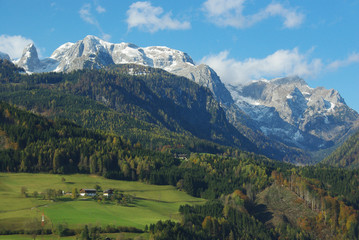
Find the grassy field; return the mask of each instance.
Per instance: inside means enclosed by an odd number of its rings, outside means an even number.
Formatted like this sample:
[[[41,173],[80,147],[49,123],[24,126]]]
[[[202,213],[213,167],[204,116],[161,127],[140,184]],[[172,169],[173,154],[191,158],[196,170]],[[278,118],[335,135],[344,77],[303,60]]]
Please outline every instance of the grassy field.
[[[107,236],[108,237],[112,239],[149,239],[149,233],[111,233],[107,234],[101,234],[101,236],[104,240]],[[33,240],[34,238],[33,236],[29,235],[0,235],[0,240]],[[45,240],[55,240],[59,239],[64,240],[74,240],[78,239],[77,236],[60,237],[56,235],[40,235],[36,236],[36,239]]]
[[[61,223],[66,223],[71,228],[80,228],[86,224],[105,226],[109,224],[119,226],[130,226],[142,229],[148,224],[167,219],[178,220],[178,209],[180,205],[187,204],[201,204],[205,200],[192,197],[185,193],[177,190],[171,186],[157,186],[138,182],[134,182],[111,180],[92,175],[63,175],[40,174],[10,173],[0,173],[0,229],[23,229],[31,226],[32,222],[40,220],[43,212],[45,215],[45,222],[48,229]],[[129,207],[118,205],[112,203],[108,204],[99,203],[92,200],[79,199],[74,201],[58,201],[42,200],[31,197],[26,198],[21,196],[20,191],[22,187],[26,187],[30,196],[34,191],[43,192],[47,189],[59,189],[70,192],[75,188],[79,189],[84,188],[94,188],[95,185],[99,185],[103,189],[114,188],[131,195],[135,197],[134,203]],[[63,176],[67,181],[62,181]]]

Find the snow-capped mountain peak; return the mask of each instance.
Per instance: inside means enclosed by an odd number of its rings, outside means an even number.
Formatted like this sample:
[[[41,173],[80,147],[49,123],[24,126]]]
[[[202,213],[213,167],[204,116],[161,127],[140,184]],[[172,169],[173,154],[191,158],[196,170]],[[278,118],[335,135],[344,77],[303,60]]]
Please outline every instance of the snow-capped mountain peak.
[[[237,86],[227,85],[237,105],[246,113],[258,122],[259,127],[267,136],[271,136],[281,140],[288,144],[303,148],[310,148],[315,149],[323,147],[327,147],[326,143],[334,142],[344,135],[352,127],[352,123],[359,120],[359,115],[353,110],[346,105],[344,100],[336,90],[330,89],[328,90],[322,87],[312,88],[301,78],[295,76],[263,81],[254,81],[242,86]],[[303,137],[298,138],[299,134]]]
[[[31,43],[27,45],[23,51],[21,58],[16,62],[17,64],[18,65],[22,67],[27,71],[32,72],[36,71],[36,69],[38,69],[40,65],[40,61],[38,57],[37,51],[35,45],[32,43]]]
[[[130,43],[120,43],[116,44],[107,42],[95,36],[89,35],[83,39],[75,43],[66,43],[54,51],[50,58],[54,59],[60,62],[55,71],[60,72],[65,71],[65,72],[77,69],[81,69],[85,67],[85,62],[92,62],[92,67],[96,68],[112,64],[118,64],[135,63],[157,68],[161,68],[170,71],[176,69],[184,64],[188,64],[194,67],[194,62],[186,53],[163,46],[155,46],[142,48]],[[98,55],[102,55],[100,59]]]
[[[162,46],[139,47],[131,43],[111,43],[90,35],[74,43],[68,42],[57,48],[48,59],[39,60],[36,49],[33,44],[26,47],[21,58],[15,62],[18,66],[22,67],[28,72],[47,72],[51,71],[64,72],[87,68],[92,69],[99,69],[114,64],[136,64],[163,69],[171,73],[188,78],[202,86],[209,88],[213,93],[218,102],[222,104],[227,112],[227,116],[235,126],[242,125],[232,121],[239,121],[236,116],[248,115],[252,120],[248,126],[256,132],[260,131],[268,137],[289,145],[305,149],[316,150],[329,147],[355,128],[354,122],[359,122],[359,115],[345,104],[344,100],[337,91],[323,88],[311,88],[301,77],[293,76],[268,80],[263,79],[251,82],[245,85],[224,85],[215,71],[205,64],[196,65],[189,55],[181,51]],[[244,130],[239,127],[240,131]]]
[[[74,44],[74,43],[69,42],[67,43],[66,43],[62,45],[55,50],[50,57],[50,58],[59,60],[62,59],[67,52]]]
[[[28,72],[47,72],[51,71],[60,72],[69,72],[75,70],[87,68],[93,69],[97,69],[114,64],[138,64],[163,69],[171,73],[189,78],[199,84],[209,88],[214,94],[217,100],[223,104],[232,104],[233,102],[231,95],[220,80],[217,74],[208,65],[196,65],[189,55],[181,51],[162,46],[140,47],[130,43],[111,43],[103,40],[95,36],[89,35],[75,43],[65,43],[55,50],[49,58],[42,60],[38,60],[36,49],[33,45],[25,48],[23,56],[16,64],[22,67]]]

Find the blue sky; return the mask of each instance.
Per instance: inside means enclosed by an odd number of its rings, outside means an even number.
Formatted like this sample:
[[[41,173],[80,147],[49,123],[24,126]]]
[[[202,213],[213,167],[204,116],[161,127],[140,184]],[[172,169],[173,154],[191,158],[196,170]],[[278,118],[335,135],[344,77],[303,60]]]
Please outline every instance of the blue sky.
[[[117,0],[56,0],[52,1],[38,0],[0,0],[1,11],[0,20],[0,51],[8,53],[13,59],[19,57],[24,46],[30,42],[34,42],[42,58],[50,56],[57,47],[66,42],[75,42],[89,35],[95,35],[110,42],[130,42],[142,47],[157,45],[166,46],[186,52],[198,63],[205,62],[216,70],[224,82],[243,83],[253,79],[281,77],[294,74],[303,77],[311,87],[321,86],[338,90],[349,106],[359,112],[359,0],[243,0],[184,0],[180,1],[168,0],[137,1]]]

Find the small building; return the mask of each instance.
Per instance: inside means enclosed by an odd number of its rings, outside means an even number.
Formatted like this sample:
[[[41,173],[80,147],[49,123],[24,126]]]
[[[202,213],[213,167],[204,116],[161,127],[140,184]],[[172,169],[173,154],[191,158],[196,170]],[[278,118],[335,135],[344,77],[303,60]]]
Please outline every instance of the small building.
[[[96,195],[96,189],[80,189],[80,196],[91,196],[91,197]]]
[[[186,154],[174,154],[174,158],[175,157],[181,160],[186,161],[188,160],[188,155]]]
[[[110,189],[103,191],[103,196],[109,197],[113,195],[113,189]]]

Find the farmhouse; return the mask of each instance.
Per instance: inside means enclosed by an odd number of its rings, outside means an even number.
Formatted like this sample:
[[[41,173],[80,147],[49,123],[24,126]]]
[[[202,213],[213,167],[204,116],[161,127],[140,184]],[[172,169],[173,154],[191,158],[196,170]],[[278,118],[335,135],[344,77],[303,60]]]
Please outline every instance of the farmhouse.
[[[113,189],[108,189],[109,190],[105,190],[103,193],[104,196],[108,197],[113,195]]]
[[[95,196],[96,194],[96,189],[80,189],[80,195],[83,196]]]
[[[188,158],[187,154],[174,154],[174,157],[179,159],[182,160],[187,161],[188,159]]]

